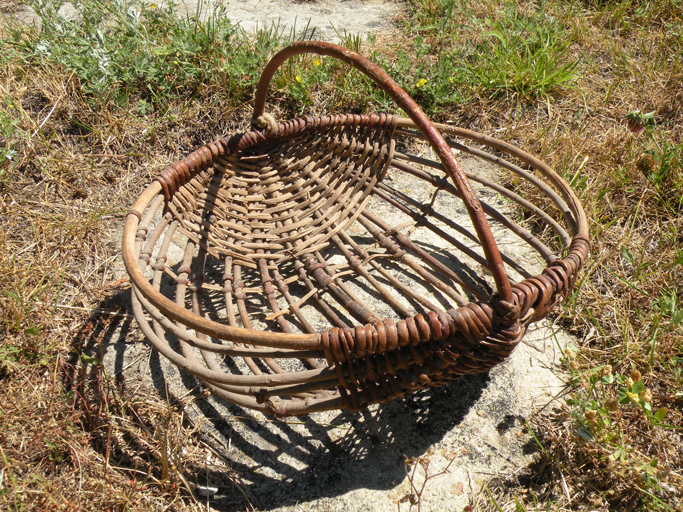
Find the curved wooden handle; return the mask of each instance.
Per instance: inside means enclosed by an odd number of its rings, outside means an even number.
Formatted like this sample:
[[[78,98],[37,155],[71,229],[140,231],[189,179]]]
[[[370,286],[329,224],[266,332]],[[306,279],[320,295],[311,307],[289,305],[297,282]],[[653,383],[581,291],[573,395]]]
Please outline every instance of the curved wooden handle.
[[[310,53],[334,57],[357,69],[372,79],[381,89],[385,91],[410,118],[426,138],[440,159],[461,196],[471,218],[485,254],[489,269],[492,273],[500,299],[512,307],[513,295],[503,262],[480,203],[463,171],[443,137],[413,99],[390,77],[381,68],[355,52],[330,43],[311,41],[293,43],[279,52],[270,60],[259,80],[255,98],[254,119],[264,115],[265,101],[269,85],[275,73],[287,59],[300,54]]]

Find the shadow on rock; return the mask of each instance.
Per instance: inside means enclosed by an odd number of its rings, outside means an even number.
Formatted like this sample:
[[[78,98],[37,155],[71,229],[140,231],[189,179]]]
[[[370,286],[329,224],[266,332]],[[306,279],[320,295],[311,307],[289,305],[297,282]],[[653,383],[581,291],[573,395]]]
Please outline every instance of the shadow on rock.
[[[118,311],[119,315],[93,314],[74,338],[74,350],[70,365],[73,371],[68,388],[83,405],[85,428],[103,433],[94,436],[94,442],[102,454],[120,458],[117,464],[135,467],[135,459],[146,461],[152,467],[158,463],[155,453],[146,444],[130,439],[135,456],[126,455],[124,449],[114,450],[94,410],[107,401],[107,389],[113,379],[117,391],[125,397],[132,387],[147,382],[147,388],[155,388],[161,400],[177,404],[179,399],[191,403],[183,411],[195,425],[200,425],[201,438],[228,462],[240,477],[243,488],[262,511],[324,498],[332,498],[360,488],[391,490],[405,478],[404,458],[421,456],[460,423],[489,382],[488,374],[468,376],[443,387],[425,390],[413,396],[358,413],[339,411],[283,420],[268,419],[215,397],[201,398],[202,387],[192,375],[182,373],[154,352],[142,341],[132,315],[129,291],[123,290],[103,301],[97,309]],[[201,468],[186,468],[186,476],[196,475],[195,484],[216,486],[220,490],[210,501],[217,510],[232,510],[242,496],[230,483],[235,478]]]
[[[264,422],[243,409],[213,397],[195,402],[197,421],[207,420],[205,431],[210,432],[214,447],[232,461],[233,468],[241,474],[262,511],[340,495],[359,488],[391,490],[405,478],[404,458],[421,456],[460,423],[489,381],[488,373],[463,378],[444,387],[425,390],[412,397],[396,401],[359,413],[340,412]],[[197,385],[190,376],[183,380],[187,390]]]

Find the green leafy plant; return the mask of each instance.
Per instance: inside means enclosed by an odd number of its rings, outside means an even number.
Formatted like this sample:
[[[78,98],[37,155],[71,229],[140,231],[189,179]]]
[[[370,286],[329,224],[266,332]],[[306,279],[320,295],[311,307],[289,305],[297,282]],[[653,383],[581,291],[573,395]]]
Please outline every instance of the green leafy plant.
[[[634,133],[642,133],[647,128],[651,128],[655,126],[655,111],[644,114],[639,110],[628,112],[626,116],[628,129]]]
[[[144,116],[150,109],[149,104],[165,105],[169,99],[192,94],[199,88],[220,84],[229,85],[225,90],[241,91],[253,84],[265,55],[279,44],[279,34],[276,29],[264,32],[255,41],[250,41],[243,32],[229,21],[219,6],[209,13],[206,22],[196,22],[201,13],[183,18],[175,16],[173,5],[139,4],[118,0],[111,2],[92,0],[80,4],[83,21],[79,23],[65,23],[55,15],[48,2],[36,4],[43,15],[43,28],[40,38],[21,37],[14,45],[14,53],[3,58],[21,58],[29,63],[61,65],[80,79],[83,91],[102,103],[113,100],[124,108],[131,100]]]
[[[660,204],[666,207],[679,210],[683,207],[683,144],[677,144],[663,138],[661,133],[653,133],[644,144],[644,150],[636,165],[640,171],[654,187],[657,192]]]
[[[2,107],[0,110],[0,183],[7,181],[10,176],[9,166],[13,161],[17,155],[16,146],[16,138],[19,122],[16,116],[16,109],[12,96],[5,96]]]
[[[602,451],[602,457],[614,466],[612,470],[625,476],[632,473],[639,476],[640,484],[646,490],[660,488],[659,476],[664,474],[657,458],[650,458],[634,449],[620,419],[623,415],[635,408],[648,419],[651,428],[672,428],[663,422],[669,412],[666,407],[654,408],[652,391],[643,382],[641,373],[636,369],[632,369],[629,376],[612,372],[611,366],[603,366],[581,372],[574,359],[577,352],[567,350],[566,354],[575,379],[576,391],[565,401],[575,424],[576,435],[585,442],[595,445]]]
[[[683,399],[683,357],[675,356],[670,361],[665,364],[671,372],[674,380],[675,389],[673,394],[674,398]]]

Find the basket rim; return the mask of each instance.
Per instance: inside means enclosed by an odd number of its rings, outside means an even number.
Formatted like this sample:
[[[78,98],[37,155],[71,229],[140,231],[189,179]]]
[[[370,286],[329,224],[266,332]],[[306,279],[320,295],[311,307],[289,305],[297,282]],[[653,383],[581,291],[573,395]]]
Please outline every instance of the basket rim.
[[[225,325],[196,314],[175,303],[154,289],[143,275],[136,250],[137,227],[143,219],[142,214],[160,193],[168,199],[169,190],[163,185],[164,181],[157,178],[137,199],[126,217],[123,234],[122,249],[124,263],[133,287],[164,315],[191,328],[216,338],[274,348],[297,349],[321,348],[321,333],[297,334],[274,331],[249,329]],[[562,212],[571,225],[572,237],[565,260],[572,254],[582,262],[586,256],[583,244],[575,245],[579,241],[588,242],[588,221],[580,201],[568,183],[545,163],[519,148],[501,140],[473,131],[451,125],[433,123],[440,132],[468,139],[518,158],[545,176],[559,191],[571,212]],[[188,167],[188,163],[194,163],[194,174],[209,167],[217,156],[229,151],[246,149],[259,143],[287,139],[292,127],[315,130],[322,120],[328,120],[335,116],[322,116],[314,118],[299,118],[279,123],[278,133],[267,135],[260,131],[250,130],[202,147],[171,167]],[[407,118],[397,118],[396,127],[416,129],[416,123]],[[546,264],[541,274],[517,283],[514,287],[523,291],[526,283],[537,279],[554,264]],[[363,118],[378,120],[381,115],[373,114],[369,116],[347,115],[347,121],[356,124]],[[502,304],[504,310],[520,309],[511,304]],[[495,292],[488,302],[502,302]],[[513,299],[519,300],[518,294],[513,294]]]

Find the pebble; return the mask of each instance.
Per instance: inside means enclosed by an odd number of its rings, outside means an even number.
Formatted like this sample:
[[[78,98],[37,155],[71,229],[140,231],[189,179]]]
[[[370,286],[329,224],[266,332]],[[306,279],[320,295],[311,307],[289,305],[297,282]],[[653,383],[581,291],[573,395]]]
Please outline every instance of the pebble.
[[[197,493],[199,496],[206,497],[210,497],[214,495],[218,492],[218,488],[216,487],[206,486],[199,486],[201,487],[197,487]]]

